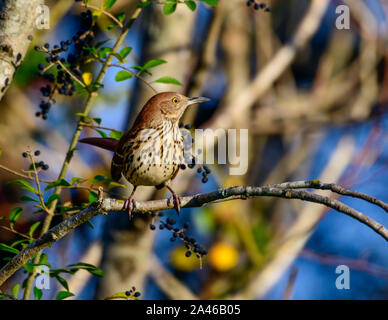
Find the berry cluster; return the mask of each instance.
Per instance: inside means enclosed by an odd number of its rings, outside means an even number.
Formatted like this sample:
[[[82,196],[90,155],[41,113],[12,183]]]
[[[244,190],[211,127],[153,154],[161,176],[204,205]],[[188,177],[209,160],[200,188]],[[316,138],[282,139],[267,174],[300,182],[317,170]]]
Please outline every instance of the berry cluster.
[[[192,148],[193,142],[194,144],[194,139],[188,130],[192,129],[192,125],[188,124],[186,124],[186,125],[182,122],[179,123],[179,128],[184,129],[186,130],[181,130],[182,136],[183,134],[184,140],[185,156],[186,156],[185,160],[186,164],[182,164],[180,165],[180,169],[185,170],[186,166],[191,169],[195,168],[197,164],[197,160],[193,154],[190,158],[190,152]],[[198,173],[202,173],[202,182],[205,183],[208,181],[208,176],[211,172],[211,171],[207,166],[203,165],[199,165],[198,169],[197,170]],[[199,153],[201,153],[201,150],[198,150]]]
[[[261,9],[267,12],[271,11],[271,8],[267,6],[267,4],[263,2],[259,3],[258,3],[254,0],[248,0],[246,4],[249,8],[253,3],[253,6],[254,10],[259,10]]]
[[[88,10],[81,13],[81,28],[71,39],[60,41],[59,45],[54,45],[51,49],[49,43],[45,43],[43,47],[35,46],[35,50],[49,54],[46,58],[47,66],[41,63],[38,65],[39,75],[50,83],[40,89],[42,94],[47,100],[42,100],[39,105],[40,111],[36,112],[36,116],[46,120],[49,111],[52,105],[56,103],[54,97],[55,93],[71,97],[76,89],[75,83],[77,78],[82,83],[82,73],[80,67],[82,63],[90,56],[90,52],[86,48],[94,38],[92,11]],[[47,73],[55,64],[57,70],[52,73]],[[65,52],[70,51],[72,44],[73,48],[66,58],[62,56]]]
[[[205,183],[208,181],[208,174],[212,173],[211,172],[211,170],[205,165],[201,165],[203,166],[198,167],[197,172],[201,174],[202,174],[202,182]]]
[[[44,161],[39,161],[41,162],[34,163],[36,168],[42,168],[42,170],[46,170],[45,171],[49,169],[49,165],[45,164]],[[28,152],[23,152],[22,155],[25,159],[26,158],[31,154],[29,150]],[[39,156],[41,152],[39,151],[41,150],[37,150],[34,152],[34,156]],[[32,170],[33,169],[33,165],[31,163],[30,170]]]
[[[165,222],[160,219],[164,215],[163,212],[151,212],[152,221],[150,227],[151,231],[156,229],[155,222],[156,219],[159,223],[159,229],[161,230],[166,229],[172,232],[172,236],[169,241],[174,242],[178,238],[185,243],[187,249],[186,254],[185,252],[186,257],[190,257],[193,252],[197,255],[198,259],[207,254],[207,250],[202,247],[194,238],[187,235],[186,232],[189,227],[189,223],[185,223],[182,228],[173,227],[176,225],[176,219],[168,217]]]
[[[138,291],[136,291],[136,287],[133,286],[130,290],[126,291],[125,294],[127,297],[131,297],[132,296],[136,298],[139,298],[141,295],[142,294]]]
[[[45,164],[43,161],[39,161],[41,162],[35,163],[35,166],[38,170],[38,168],[42,168],[42,170],[46,170],[45,171],[49,169],[49,165]],[[28,152],[23,152],[22,155],[25,159],[26,158],[31,154],[29,150]],[[36,150],[34,153],[34,156],[39,156],[41,154],[40,150]],[[33,168],[33,165],[31,163],[30,170],[34,169]]]

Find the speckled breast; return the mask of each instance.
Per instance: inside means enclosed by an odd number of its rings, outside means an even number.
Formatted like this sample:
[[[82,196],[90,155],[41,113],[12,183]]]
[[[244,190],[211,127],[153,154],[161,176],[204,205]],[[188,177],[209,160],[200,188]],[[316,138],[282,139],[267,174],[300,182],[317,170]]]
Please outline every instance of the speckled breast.
[[[156,128],[143,129],[139,132],[138,137],[135,142],[128,142],[124,147],[124,163],[123,174],[129,182],[136,186],[141,185],[150,186],[154,186],[162,184],[170,180],[179,169],[180,164],[183,163],[183,154],[184,150],[183,139],[178,125],[166,120],[165,122]]]

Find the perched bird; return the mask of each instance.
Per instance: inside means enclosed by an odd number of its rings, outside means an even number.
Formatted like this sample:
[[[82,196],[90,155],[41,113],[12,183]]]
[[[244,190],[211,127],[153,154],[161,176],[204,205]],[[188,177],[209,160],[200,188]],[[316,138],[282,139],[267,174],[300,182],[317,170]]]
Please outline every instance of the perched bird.
[[[178,216],[180,209],[180,198],[169,186],[170,182],[178,173],[180,165],[184,163],[184,148],[183,139],[179,127],[179,120],[188,106],[210,100],[208,98],[200,97],[189,98],[176,92],[163,92],[155,95],[145,104],[136,119],[131,129],[118,140],[111,138],[85,138],[78,141],[115,152],[111,164],[111,177],[118,182],[122,175],[135,187],[125,204],[130,216],[136,203],[133,197],[138,185],[161,187],[166,186],[172,194],[170,201],[174,201]]]

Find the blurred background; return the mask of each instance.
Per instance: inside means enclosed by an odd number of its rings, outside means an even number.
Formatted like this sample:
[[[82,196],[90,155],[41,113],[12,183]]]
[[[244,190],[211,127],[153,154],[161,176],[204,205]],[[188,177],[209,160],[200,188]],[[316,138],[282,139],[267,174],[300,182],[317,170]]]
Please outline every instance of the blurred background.
[[[201,2],[194,13],[181,3],[173,14],[165,16],[160,5],[149,6],[143,11],[126,38],[124,46],[133,47],[128,64],[140,64],[152,59],[165,59],[168,63],[153,69],[152,79],[168,75],[178,79],[184,86],[153,84],[158,91],[178,91],[189,96],[206,96],[212,100],[186,112],[183,121],[197,128],[243,128],[249,130],[249,168],[245,176],[229,176],[227,165],[212,165],[208,183],[201,183],[202,176],[195,169],[182,171],[174,181],[175,191],[182,195],[211,191],[221,187],[240,185],[256,186],[287,181],[314,179],[338,183],[345,187],[367,193],[387,202],[388,156],[388,3],[383,0],[316,1],[312,0],[264,1],[272,10],[256,10],[244,0],[220,0],[218,6],[213,8]],[[135,286],[144,299],[222,298],[265,299],[388,299],[388,245],[380,236],[355,220],[319,205],[292,200],[259,197],[254,199],[230,201],[201,208],[183,209],[178,219],[174,210],[166,211],[166,217],[176,217],[178,226],[189,223],[188,233],[209,251],[200,270],[196,256],[186,257],[183,242],[170,242],[171,233],[165,230],[149,230],[150,218],[138,217],[130,224],[127,214],[114,213],[93,218],[94,229],[84,224],[44,251],[53,267],[58,268],[80,261],[96,265],[105,272],[102,278],[83,271],[65,277],[76,299],[100,299]],[[0,104],[0,146],[2,150],[1,164],[14,170],[27,169],[30,163],[20,155],[28,148],[41,151],[40,159],[50,166],[41,178],[53,180],[57,177],[78,118],[75,114],[83,110],[83,97],[58,97],[46,120],[35,117],[42,96],[39,89],[47,83],[38,74],[37,64],[44,62],[45,56],[33,50],[33,46],[48,42],[53,45],[72,37],[79,27],[79,16],[84,8],[71,1],[45,1],[50,9],[50,29],[37,31],[28,53]],[[117,70],[109,69],[90,115],[102,119],[101,126],[122,130],[129,128],[139,109],[154,93],[136,78],[121,82],[114,81]],[[82,177],[90,181],[97,175],[109,176],[111,153],[79,144],[79,150],[72,161],[66,178]],[[0,171],[0,215],[5,216],[18,205],[25,209],[15,228],[26,233],[32,222],[44,220],[44,214],[33,214],[32,205],[19,203],[24,191],[6,182],[17,178],[9,172]],[[387,226],[388,216],[381,210],[355,199],[340,199]],[[63,190],[60,204],[89,202],[87,190]],[[337,266],[343,264],[350,268],[350,290],[338,290],[335,285]],[[136,200],[154,199],[169,196],[164,190],[158,191],[153,188],[138,188]],[[335,22],[340,15],[336,10],[342,4],[350,9],[349,29],[338,29]],[[97,40],[116,39],[116,30],[106,31],[107,21],[103,17],[98,21]],[[131,12],[138,1],[118,0],[111,13]],[[1,288],[8,291],[14,283],[23,281],[25,275],[21,269]],[[53,280],[51,290],[44,290],[43,299],[53,299],[62,287]],[[18,239],[17,235],[1,229],[0,242],[10,243]],[[98,136],[92,128],[84,128],[82,136]],[[92,64],[83,71],[96,72]],[[62,221],[58,216],[53,223]]]

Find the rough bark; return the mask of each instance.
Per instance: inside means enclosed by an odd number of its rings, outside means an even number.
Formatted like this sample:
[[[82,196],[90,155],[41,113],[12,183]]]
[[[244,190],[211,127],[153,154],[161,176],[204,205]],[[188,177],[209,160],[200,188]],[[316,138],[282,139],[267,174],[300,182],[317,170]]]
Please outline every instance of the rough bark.
[[[42,15],[40,6],[43,4],[43,0],[0,0],[0,101],[10,84],[17,68],[21,63],[31,42],[31,38],[41,19]]]

